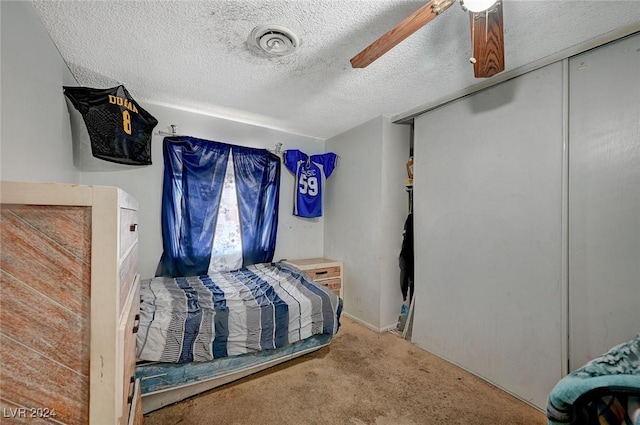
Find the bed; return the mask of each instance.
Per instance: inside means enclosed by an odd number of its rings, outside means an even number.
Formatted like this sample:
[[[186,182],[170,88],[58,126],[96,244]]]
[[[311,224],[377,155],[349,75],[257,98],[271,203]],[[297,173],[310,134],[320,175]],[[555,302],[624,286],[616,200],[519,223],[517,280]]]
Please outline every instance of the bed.
[[[640,334],[634,338],[614,347],[606,353],[592,360],[559,381],[549,395],[547,415],[549,425],[569,424],[574,425],[640,425]]]
[[[297,270],[282,263],[265,263],[245,267],[238,270],[191,277],[158,277],[141,282],[141,304],[137,346],[139,362],[136,367],[136,378],[140,379],[144,413],[149,412],[283,362],[314,351],[328,345],[339,328],[342,300],[327,288],[315,284]]]

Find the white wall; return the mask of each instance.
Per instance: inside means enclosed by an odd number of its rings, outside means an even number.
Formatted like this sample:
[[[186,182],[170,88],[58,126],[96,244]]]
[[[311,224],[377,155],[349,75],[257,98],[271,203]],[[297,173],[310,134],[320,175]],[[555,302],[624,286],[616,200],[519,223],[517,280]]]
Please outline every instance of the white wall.
[[[380,318],[380,294],[379,289],[382,234],[380,230],[382,193],[380,189],[382,176],[382,158],[380,153],[382,148],[383,117],[378,117],[326,141],[326,151],[335,152],[339,157],[338,167],[327,182],[324,213],[325,221],[325,238],[324,255],[330,258],[344,261],[344,286],[343,290],[344,312],[378,329]]]
[[[377,330],[396,323],[401,303],[398,260],[402,238],[402,226],[407,213],[407,204],[404,183],[406,176],[405,164],[409,155],[410,131],[408,126],[390,124],[389,118],[380,116],[326,141],[326,150],[334,152],[340,156],[338,167],[327,183],[325,215],[325,236],[324,253],[326,257],[344,261],[345,280],[343,293],[345,313]]]
[[[1,118],[0,146],[1,166],[0,176],[2,180],[77,183],[79,179],[79,172],[73,168],[71,136],[67,109],[62,90],[62,85],[76,85],[75,81],[41,23],[30,2],[17,2],[1,1],[0,5],[1,23]]]
[[[562,63],[556,63],[462,99],[420,116],[415,121],[414,157],[414,201],[416,300],[412,339],[420,346],[477,374],[542,409],[546,407],[547,395],[562,375],[563,310],[562,275],[563,82]]]
[[[81,184],[111,185],[120,187],[132,195],[139,201],[140,242],[139,263],[140,274],[144,278],[153,276],[162,252],[161,221],[161,207],[163,168],[162,142],[164,136],[154,135],[152,141],[152,157],[153,165],[138,167],[124,167],[117,164],[113,167],[115,171],[82,171],[80,178]],[[298,135],[167,107],[141,102],[142,106],[160,122],[154,131],[168,131],[168,125],[176,124],[180,134],[227,143],[260,148],[274,149],[276,143],[283,143],[283,149],[299,149],[308,154],[323,153],[325,143],[320,139]],[[323,219],[303,219],[292,215],[293,199],[293,175],[282,165],[278,232],[274,260],[314,257],[320,257],[323,253]]]

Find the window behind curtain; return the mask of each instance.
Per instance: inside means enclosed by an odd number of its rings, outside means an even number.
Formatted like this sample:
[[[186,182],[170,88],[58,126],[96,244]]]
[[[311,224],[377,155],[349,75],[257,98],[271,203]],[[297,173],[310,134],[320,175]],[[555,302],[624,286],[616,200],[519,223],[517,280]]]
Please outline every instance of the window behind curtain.
[[[280,173],[280,159],[264,149],[249,148],[189,137],[166,137],[164,141],[164,173],[162,210],[163,254],[156,272],[156,276],[187,276],[202,275],[214,271],[230,270],[257,263],[272,261],[275,249],[278,215]]]
[[[243,260],[242,251],[242,240],[239,211],[237,199],[237,192],[233,162],[233,154],[231,153],[228,158],[218,213],[217,221],[214,234],[211,257],[209,263],[208,272],[236,270],[242,267]]]

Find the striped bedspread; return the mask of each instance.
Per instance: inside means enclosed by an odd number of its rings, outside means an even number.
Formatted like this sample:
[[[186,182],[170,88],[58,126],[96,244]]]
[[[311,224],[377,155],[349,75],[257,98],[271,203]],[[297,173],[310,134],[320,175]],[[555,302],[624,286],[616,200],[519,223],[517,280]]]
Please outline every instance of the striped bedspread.
[[[142,360],[179,363],[208,361],[217,358],[277,348],[299,341],[316,334],[335,334],[338,330],[343,301],[327,288],[317,285],[296,271],[278,263],[266,263],[247,267],[236,271],[216,273],[209,275],[179,278],[156,277],[141,283],[140,325],[137,338],[138,358]]]

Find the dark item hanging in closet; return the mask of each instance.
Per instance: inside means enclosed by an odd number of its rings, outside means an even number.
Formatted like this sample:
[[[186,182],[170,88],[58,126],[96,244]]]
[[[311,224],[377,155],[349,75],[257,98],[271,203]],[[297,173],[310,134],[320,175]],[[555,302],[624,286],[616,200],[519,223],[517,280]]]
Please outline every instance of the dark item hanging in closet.
[[[413,215],[411,212],[407,218],[404,225],[403,240],[399,258],[400,274],[400,284],[404,301],[406,301],[409,294],[409,302],[412,298],[414,293],[414,254],[413,231]]]

